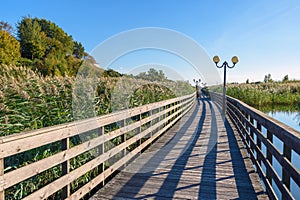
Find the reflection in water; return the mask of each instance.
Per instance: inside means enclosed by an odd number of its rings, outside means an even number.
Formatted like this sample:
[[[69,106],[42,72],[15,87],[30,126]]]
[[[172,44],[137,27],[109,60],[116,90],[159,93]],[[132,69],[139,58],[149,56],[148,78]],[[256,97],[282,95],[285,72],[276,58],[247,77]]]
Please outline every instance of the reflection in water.
[[[258,108],[256,109],[260,110],[268,115],[281,122],[289,126],[298,131],[300,131],[300,104],[298,105],[272,105],[271,103],[271,105]]]
[[[297,113],[294,120],[296,121],[299,126],[300,126],[300,112],[298,113]]]
[[[274,111],[265,113],[277,120],[283,123],[300,132],[300,112],[295,112],[289,111],[291,112],[283,111]]]

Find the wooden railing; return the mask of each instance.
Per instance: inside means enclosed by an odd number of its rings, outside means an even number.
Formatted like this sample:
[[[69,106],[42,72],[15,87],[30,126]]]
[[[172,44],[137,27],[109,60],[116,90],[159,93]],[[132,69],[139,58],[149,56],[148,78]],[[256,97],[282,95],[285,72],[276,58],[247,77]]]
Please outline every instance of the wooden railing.
[[[300,148],[300,133],[294,130],[282,123],[277,121],[263,113],[234,98],[227,96],[227,113],[237,127],[246,146],[251,159],[255,166],[257,171],[261,178],[268,194],[271,199],[294,199],[291,190],[291,178],[297,186],[294,192],[299,192],[300,180],[299,170],[292,161],[292,155],[296,156],[296,161],[299,162]],[[211,93],[211,98],[221,105],[222,94],[217,93]],[[278,167],[273,166],[276,161],[278,166],[282,169],[278,171]],[[281,149],[279,145],[275,144],[275,139],[277,144],[281,144]],[[276,191],[274,186],[277,186]]]
[[[185,114],[193,105],[195,101],[195,94],[185,96],[155,103],[94,118],[51,127],[4,137],[0,137],[0,199],[5,199],[5,191],[9,188],[19,184],[56,166],[60,166],[61,174],[59,177],[39,188],[27,196],[23,199],[44,199],[60,191],[60,199],[79,199],[84,196],[95,187],[104,183],[105,180],[119,169],[123,167],[161,135]],[[5,173],[4,168],[5,159],[21,153],[25,153],[52,143],[59,144],[60,150],[52,155]],[[91,150],[96,150],[97,156],[77,168],[71,168],[71,160]],[[98,174],[93,178],[81,187],[71,191],[70,184],[94,169],[98,169]],[[70,141],[80,137],[83,141],[76,145],[71,146]],[[82,135],[85,133],[91,133],[90,138]],[[108,127],[114,127],[114,130],[108,130]]]

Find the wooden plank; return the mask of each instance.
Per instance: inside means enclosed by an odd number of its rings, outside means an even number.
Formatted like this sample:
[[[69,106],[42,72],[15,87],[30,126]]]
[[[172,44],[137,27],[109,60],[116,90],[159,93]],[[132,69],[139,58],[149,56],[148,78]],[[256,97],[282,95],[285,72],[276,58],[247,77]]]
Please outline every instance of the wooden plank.
[[[267,131],[267,136],[268,144],[270,144],[266,146],[267,152],[267,153],[266,157],[271,166],[273,165],[272,153],[270,151],[268,147],[273,143],[273,135],[268,129]],[[270,183],[271,181],[272,183],[272,176],[270,170],[270,168],[267,168],[266,176]]]
[[[4,200],[5,198],[5,191],[3,186],[4,182],[4,177],[3,179],[4,171],[4,159],[2,158],[0,158],[0,200]]]
[[[227,97],[231,103],[235,105],[239,110],[244,111],[250,115],[251,117],[257,121],[268,130],[271,132],[278,138],[285,143],[292,149],[299,154],[300,154],[300,132],[299,132],[280,122],[276,120],[262,112],[256,109],[251,107],[244,103],[238,100],[231,97]]]
[[[276,148],[272,143],[272,135],[269,130],[267,133],[267,138],[265,138],[263,134],[258,131],[252,124],[251,127],[253,130],[257,135],[262,142],[266,145],[267,151],[267,160],[261,150],[261,149],[256,146],[253,139],[249,138],[251,143],[253,143],[256,152],[258,156],[258,157],[262,158],[262,160],[266,168],[267,172],[266,176],[262,176],[266,186],[267,186],[267,191],[269,195],[273,198],[276,198],[276,194],[272,188],[272,183],[271,185],[272,180],[272,178],[279,189],[284,199],[293,199],[293,198],[288,188],[284,185],[282,183],[278,175],[274,169],[272,165],[272,155],[276,155],[276,159],[279,158],[278,162],[281,164],[285,163],[284,164],[285,168],[287,168],[291,170],[291,175],[292,173],[296,180],[297,183],[299,178],[299,173],[296,169],[294,170],[292,165],[283,161],[287,161],[286,160],[283,156],[282,157]],[[250,150],[250,146],[247,146],[252,158],[253,157],[254,159],[254,153]],[[258,164],[256,161],[253,163]],[[239,113],[239,111],[236,112]]]
[[[128,146],[134,143],[149,133],[150,129],[146,129],[146,130],[128,140],[114,148],[110,150],[96,158],[82,166],[74,170],[68,174],[60,178],[37,191],[30,195],[25,198],[28,199],[32,199],[41,198],[39,197],[45,198],[52,194],[61,188],[70,183],[90,170],[96,167],[102,163],[106,160],[110,158],[117,153],[124,149]],[[181,109],[166,118],[167,121],[179,112],[181,112]],[[154,128],[159,126],[165,122],[161,121],[154,125]],[[165,130],[173,124],[171,123],[166,126],[163,130]],[[130,154],[123,158],[126,158],[126,163],[129,159]],[[111,167],[110,170],[112,172],[114,171]],[[180,119],[181,115],[177,117]]]
[[[208,137],[213,125],[210,121],[214,119],[214,115],[209,115],[210,107],[207,102],[205,106],[207,111],[201,133],[197,139],[197,142],[185,154],[181,154],[179,150],[191,143],[187,143],[197,129],[197,125],[193,124],[186,126],[185,123],[171,127],[171,129],[154,143],[146,152],[154,152],[167,145],[171,145],[168,154],[158,154],[153,161],[146,163],[143,154],[133,162],[130,166],[140,169],[148,170],[152,173],[139,173],[130,175],[129,173],[122,172],[118,175],[95,195],[90,199],[100,199],[105,196],[111,199],[125,198],[131,199],[135,198],[146,199],[154,199],[158,198],[167,199],[175,198],[182,199],[199,199],[199,190],[206,194],[206,198],[225,198],[229,199],[241,197],[238,192],[245,194],[250,198],[250,196],[269,199],[263,192],[263,188],[257,175],[255,176],[254,169],[241,140],[237,141],[239,149],[235,150],[229,149],[232,142],[227,139],[227,133],[224,128],[220,128],[219,131],[216,155],[215,157],[200,156],[201,149],[209,147],[204,145],[203,141],[208,141]],[[233,165],[231,156],[238,156],[242,154],[242,161]],[[248,175],[250,172],[251,180],[250,186],[246,181],[240,181],[245,179]],[[217,117],[216,122],[219,128],[222,123],[221,117]],[[248,189],[252,186],[257,193],[255,194]],[[188,120],[199,120],[200,116],[196,117]],[[179,137],[177,142],[171,138]],[[236,179],[238,179],[239,186],[237,187]],[[184,132],[175,132],[178,130],[184,130]],[[259,192],[262,195],[256,196]],[[247,169],[243,169],[245,164]],[[201,183],[201,178],[205,180]],[[214,105],[211,108],[215,110]],[[183,159],[180,163],[178,160]],[[180,121],[184,120],[183,117]],[[213,194],[215,189],[215,195]]]
[[[186,96],[164,101],[143,106],[102,116],[84,120],[50,127],[28,132],[1,137],[0,140],[2,143],[0,146],[0,158],[2,158],[34,148],[44,145],[67,138],[84,132],[98,128],[99,126],[103,126],[114,122],[146,112],[152,109],[166,105],[178,101],[186,99],[187,100],[193,96],[193,94]],[[31,142],[35,140],[37,142]]]
[[[114,148],[108,151],[95,159],[94,159],[86,164],[72,171],[68,174],[60,178],[28,196],[24,199],[34,199],[41,198],[39,197],[45,198],[49,196],[67,184],[70,183],[75,180],[82,175],[86,173],[100,164],[105,160],[109,159],[112,155],[114,155],[127,146],[134,143],[135,142],[140,138],[147,134],[147,130],[146,130],[141,133],[141,134],[134,137],[119,145],[118,148]],[[108,176],[124,164],[132,157],[136,155],[135,154],[139,152],[140,151],[132,151],[135,153],[128,153],[125,157],[120,160],[123,160],[118,162],[113,166],[119,166],[115,168],[110,167],[110,168],[105,171],[110,173],[110,174],[106,174],[104,173],[99,176],[104,176],[105,178]],[[170,123],[170,124],[160,131],[156,133],[156,137],[172,125],[172,123]],[[148,143],[147,141],[141,145],[145,146],[151,141],[150,139]]]
[[[68,174],[70,171],[70,162],[68,158],[67,160],[62,163],[62,174],[63,176]],[[67,184],[66,186],[62,188],[62,198],[64,199],[70,196],[70,184]],[[70,146],[69,139],[70,138],[67,138],[62,140],[62,150],[68,150]]]
[[[143,143],[132,151],[127,153],[126,157],[123,157],[120,161],[116,163],[112,166],[99,175],[87,184],[82,187],[77,191],[71,195],[68,199],[79,199],[81,198],[93,188],[97,186],[100,183],[107,177],[110,175],[131,159],[144,148],[152,142],[170,127],[174,124],[172,123],[171,123],[159,131],[154,134],[150,139]]]
[[[134,128],[139,127],[141,122],[137,122],[128,126],[130,126],[130,129],[125,128],[121,131],[117,130],[107,134],[101,136],[101,137],[93,139],[82,144],[76,146],[70,149],[66,150],[44,159],[36,162],[15,170],[4,175],[2,184],[0,184],[1,187],[7,188],[17,183],[35,175],[39,173],[66,161],[74,157],[79,155],[84,152],[96,147],[101,144],[110,140],[120,135],[125,131],[133,130]],[[155,115],[151,116],[147,119],[142,120],[142,124],[147,122],[164,113],[158,113]],[[154,127],[158,127],[157,125]],[[186,108],[181,108],[184,109]]]
[[[283,167],[282,168],[282,180],[286,187],[290,190],[290,183],[291,183],[290,179],[290,175],[291,171]],[[291,161],[291,149],[285,144],[284,143],[283,155],[290,163]],[[296,181],[298,180],[295,181],[299,183],[300,181]],[[300,175],[300,174],[298,174],[298,178]],[[299,184],[298,187],[300,187]]]
[[[250,124],[250,122],[246,121],[247,124],[250,128],[252,132],[254,132],[260,142],[264,142],[263,143],[266,147],[267,151],[267,155],[261,155],[260,157],[261,159],[266,157],[270,159],[269,162],[272,163],[272,157],[273,155],[285,171],[287,173],[292,177],[296,184],[300,187],[300,176],[299,172],[288,159],[283,156],[275,146],[272,142],[272,135],[269,130],[267,133],[267,139],[259,130],[255,128],[253,124]],[[237,110],[236,113],[240,114],[241,116],[241,112]],[[257,146],[257,144],[254,143],[252,144]],[[258,148],[261,149],[261,148],[262,147]],[[269,136],[269,140],[268,138]]]
[[[239,130],[240,135],[242,138],[247,147],[248,152],[252,161],[255,165],[258,173],[262,179],[266,188],[266,191],[271,199],[277,199],[276,194],[272,187],[271,183],[265,178],[266,176],[263,171],[261,165],[255,158],[254,155],[253,151],[247,145],[246,140],[246,136],[241,134],[241,132],[243,131]],[[230,109],[230,116],[232,119],[232,121],[237,125],[235,126],[242,127],[238,124],[242,123],[238,120],[237,119],[237,114]],[[262,151],[261,153],[261,149],[255,149],[256,152],[258,157],[260,157],[265,160],[265,156],[264,158]],[[255,148],[257,147],[256,145]]]

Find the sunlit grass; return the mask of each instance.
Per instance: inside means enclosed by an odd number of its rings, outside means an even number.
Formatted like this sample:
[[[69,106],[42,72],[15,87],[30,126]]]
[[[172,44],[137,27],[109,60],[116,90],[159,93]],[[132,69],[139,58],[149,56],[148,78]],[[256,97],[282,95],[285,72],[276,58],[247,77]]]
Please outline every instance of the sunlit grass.
[[[86,106],[72,95],[75,77],[45,77],[41,76],[30,69],[23,67],[10,66],[2,65],[0,69],[0,136],[4,136],[55,125],[73,121],[74,117],[72,103],[77,102],[79,106]],[[116,78],[100,77],[95,96],[91,105],[97,115],[103,115],[114,111],[121,110],[189,94],[194,91],[193,87],[186,82],[182,81],[166,81],[163,83],[152,82],[130,78]],[[61,165],[58,165],[38,175],[13,186],[5,190],[5,199],[21,199],[54,180],[62,176]],[[5,173],[45,158],[62,151],[60,142],[56,142],[12,156],[5,158]],[[70,170],[76,169],[94,158],[97,153],[96,148],[79,155],[75,158],[70,160]],[[71,184],[71,191],[75,191],[81,186],[93,178],[99,173],[97,169],[94,169],[79,178]],[[70,148],[84,142],[82,138],[72,137],[70,140]],[[115,138],[105,145],[105,150],[120,143],[120,138]],[[116,129],[115,123],[105,127],[105,133]],[[97,132],[92,132],[86,135],[86,141],[97,136]],[[62,191],[58,191],[56,194],[52,195],[49,199],[59,199]],[[136,129],[125,134],[127,139],[136,134]],[[129,152],[135,148],[137,144],[133,144],[128,147]],[[90,116],[83,113],[75,113],[86,117]],[[110,162],[108,161],[104,163],[106,169]],[[79,111],[87,108],[79,107]]]

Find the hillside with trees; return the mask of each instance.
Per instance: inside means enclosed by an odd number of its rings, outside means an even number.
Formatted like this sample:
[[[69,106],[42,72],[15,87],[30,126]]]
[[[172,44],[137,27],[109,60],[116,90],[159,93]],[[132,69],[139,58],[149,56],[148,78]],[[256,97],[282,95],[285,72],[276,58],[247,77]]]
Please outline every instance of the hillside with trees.
[[[83,102],[76,102],[74,96],[74,87],[78,79],[84,80],[83,89],[94,81],[93,78],[97,77],[97,88],[95,92],[95,99],[91,99],[92,105],[91,109],[95,110],[97,115],[103,115],[114,111],[138,106],[179,96],[192,93],[193,89],[189,83],[184,81],[174,81],[168,80],[163,71],[150,68],[148,72],[142,72],[136,76],[130,75],[122,74],[112,69],[105,70],[98,67],[95,59],[84,51],[84,47],[79,41],[75,41],[72,36],[68,34],[60,27],[49,20],[29,17],[25,17],[16,25],[16,30],[9,24],[5,22],[0,22],[0,131],[0,136],[56,125],[74,120],[72,103],[78,103],[79,106],[85,106]],[[84,115],[84,117],[93,117],[88,115]],[[124,99],[130,100],[124,103]],[[83,101],[87,100],[83,97]]]
[[[64,75],[75,76],[86,54],[83,46],[80,42],[76,41],[61,28],[49,20],[29,17],[25,17],[16,25],[16,36],[14,36],[12,26],[5,22],[0,22],[0,64],[23,66],[28,67],[35,71],[37,71],[44,76],[66,76]]]

